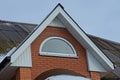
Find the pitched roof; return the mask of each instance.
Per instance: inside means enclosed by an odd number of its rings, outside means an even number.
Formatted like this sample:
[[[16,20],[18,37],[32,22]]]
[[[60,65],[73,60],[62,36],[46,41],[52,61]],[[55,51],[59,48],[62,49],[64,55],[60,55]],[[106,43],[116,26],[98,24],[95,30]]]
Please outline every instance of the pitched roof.
[[[5,53],[7,53],[12,47],[17,46],[19,45],[17,44],[20,44],[23,39],[31,32],[36,25],[34,24],[19,23],[7,21],[0,20],[0,54]]]
[[[12,48],[16,46],[22,42],[27,36],[29,34],[30,34],[35,27],[39,25],[36,24],[22,23],[17,22],[13,22],[0,20],[0,43],[1,45],[0,45],[0,54],[2,54],[4,50],[4,52],[10,51],[8,49],[10,45],[11,47]],[[112,61],[114,63],[120,63],[120,58],[119,60],[120,54],[120,43],[112,41],[98,37],[91,35],[88,34],[89,38],[105,53]],[[112,58],[115,56],[110,56],[109,52],[110,53],[111,53],[116,56],[119,58]],[[5,48],[1,48],[4,46],[1,46],[2,45],[3,45],[7,46]],[[5,42],[4,44],[2,41],[3,39]],[[6,43],[7,42],[9,43]],[[13,45],[14,44],[16,45]],[[119,65],[120,67],[120,64]]]
[[[109,57],[109,60],[110,58],[113,63],[120,63],[120,43],[112,41],[98,37],[90,35],[89,34],[90,39],[102,50],[105,54],[105,55]],[[111,55],[111,53],[112,53],[112,54]],[[116,57],[115,58],[115,56],[116,56]],[[116,65],[117,65],[118,64],[116,64]],[[120,64],[119,65],[120,67]]]
[[[35,24],[23,23],[16,22],[6,21],[0,20],[0,29],[1,29],[0,32],[1,33],[0,35],[4,35],[2,36],[0,36],[0,44],[5,45],[7,46],[5,48],[1,48],[2,47],[4,46],[0,46],[0,53],[3,53],[3,49],[5,53],[9,51],[8,49],[9,47],[10,46],[14,44],[16,44],[10,48],[12,48],[16,46],[22,42],[27,36],[29,33],[30,35],[30,31],[31,33],[33,29],[34,30],[35,27],[39,25]],[[105,39],[91,35],[88,34],[88,37],[101,49],[104,53],[113,63],[117,65],[117,67],[120,67],[120,43],[119,43]],[[11,43],[13,44],[6,44],[2,42],[1,41],[1,40],[5,40],[5,42],[9,41]],[[24,36],[20,38],[22,39],[17,39],[17,40],[15,39],[19,37],[17,36],[21,36],[19,35],[21,34]],[[6,35],[9,35],[9,36],[10,38],[6,37],[7,38],[2,37]],[[13,28],[12,33],[10,30],[9,28]],[[6,27],[3,27],[3,23],[4,25]],[[27,30],[24,30],[24,26],[25,28]],[[11,37],[13,37],[13,38],[11,41]],[[8,34],[10,34],[10,31],[11,33],[11,35]],[[2,33],[3,31],[4,33],[4,34]],[[5,29],[7,28],[8,30]],[[117,71],[119,71],[118,69]],[[2,27],[2,30],[1,28]],[[17,35],[14,35],[15,34]],[[12,43],[13,42],[15,43]],[[20,43],[17,43],[18,42]]]
[[[25,52],[25,48],[26,50],[34,40],[35,39],[39,36],[46,27],[53,21],[55,21],[53,20],[57,18],[59,19],[62,24],[63,22],[64,27],[73,35],[80,44],[82,44],[83,47],[87,49],[87,51],[90,51],[92,55],[96,57],[97,61],[103,65],[106,70],[110,71],[114,69],[114,65],[113,64],[104,54],[94,43],[90,40],[86,34],[80,27],[71,17],[63,8],[61,5],[62,4],[58,4],[52,11],[43,21],[40,25],[37,26],[39,27],[35,27],[37,28],[33,31],[32,32],[21,44],[13,53],[11,56],[11,58],[10,62],[12,63],[21,55],[24,50]]]
[[[111,72],[113,73],[120,77],[120,43],[112,41],[98,37],[90,35],[89,34],[90,39],[96,44],[99,49],[101,49],[102,52],[114,63],[115,67],[115,69]]]
[[[16,44],[14,46],[10,47],[10,49],[15,46],[16,46],[20,43],[21,43],[21,40],[22,42],[24,38],[25,39],[28,34],[33,30],[36,25],[32,24],[19,23],[6,21],[1,21],[0,24],[2,24],[3,24],[3,22],[6,27],[10,27],[14,29],[11,29],[16,32],[14,33],[13,31],[11,34],[14,34],[12,35],[16,34],[16,36],[14,36],[15,38],[9,37],[11,38],[7,37],[9,38],[5,38],[1,36],[0,37],[1,40],[4,39],[7,41],[13,42]],[[115,54],[116,52],[116,47],[118,52],[120,49],[120,44],[115,44],[117,43],[113,42],[103,39],[93,36],[89,35],[89,37],[95,44],[96,45],[103,51],[105,55],[109,57],[112,62],[116,62],[111,54],[112,53],[114,53],[112,55],[115,55],[116,56],[114,57],[119,57],[117,56]],[[10,34],[10,33],[11,31],[4,29],[2,29],[4,33],[5,34],[1,34],[5,36],[6,35],[12,36],[8,34]],[[18,36],[21,36],[19,41],[16,40],[16,39]],[[9,51],[7,50],[9,47],[6,48],[5,46],[5,52]],[[68,16],[69,18],[68,14],[64,13],[61,13]],[[53,17],[52,15],[48,15],[54,18],[56,16]],[[113,50],[110,52],[109,54],[109,50]],[[108,45],[112,47],[110,47],[106,46]],[[55,13],[56,15],[59,13]],[[44,22],[44,21],[41,23],[43,25],[42,23]],[[20,42],[19,43],[18,43],[16,42]],[[59,14],[58,16],[60,16]],[[1,25],[0,26],[3,27]],[[38,25],[40,26],[42,25]],[[41,29],[43,29],[42,27]]]

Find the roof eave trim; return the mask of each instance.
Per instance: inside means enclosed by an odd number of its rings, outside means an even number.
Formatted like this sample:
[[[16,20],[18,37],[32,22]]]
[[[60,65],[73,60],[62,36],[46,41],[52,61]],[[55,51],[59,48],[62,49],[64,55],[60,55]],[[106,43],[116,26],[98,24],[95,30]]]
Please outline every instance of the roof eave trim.
[[[83,31],[80,27],[71,17],[63,8],[61,12],[60,12],[63,16],[64,14],[65,19],[67,19],[67,20],[72,26],[75,30],[77,32],[78,32],[79,35],[83,38],[87,45],[89,45],[89,47],[86,47],[93,50],[95,52],[92,54],[96,54],[97,52],[97,57],[101,57],[99,59],[101,60],[99,60],[101,64],[102,62],[104,66],[105,64],[106,69],[110,71],[114,69],[114,65],[104,54],[93,42],[87,35],[84,31],[84,29]]]
[[[110,68],[108,69],[114,69],[114,65],[113,64],[102,52],[103,51],[99,51],[101,50],[90,40],[86,34],[79,26],[69,15],[59,3],[53,10],[43,21],[34,31],[30,34],[18,48],[12,55],[11,58],[11,62],[13,62],[17,59],[18,55],[19,57],[21,53],[33,42],[35,38],[37,38],[40,33],[41,35],[41,33],[50,23],[58,14],[62,14],[72,26],[76,31],[84,40],[89,46],[90,49],[93,49],[94,52],[97,53],[97,57],[98,56],[104,61],[105,65],[108,65],[106,66]]]
[[[11,63],[12,63],[16,60],[18,56],[20,56],[21,53],[33,42],[35,38],[37,38],[38,35],[41,34],[41,33],[50,23],[61,11],[62,9],[60,4],[58,4],[46,18],[42,21],[40,25],[39,24],[37,28],[36,26],[36,28],[33,32],[32,31],[30,35],[28,35],[28,37],[20,44],[16,50],[11,56]]]

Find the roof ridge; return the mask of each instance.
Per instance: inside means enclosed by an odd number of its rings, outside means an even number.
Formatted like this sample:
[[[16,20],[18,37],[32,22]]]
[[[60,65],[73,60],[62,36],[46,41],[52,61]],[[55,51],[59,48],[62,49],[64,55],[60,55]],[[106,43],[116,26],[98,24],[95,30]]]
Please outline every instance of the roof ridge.
[[[0,20],[0,24],[1,22],[8,23],[12,23],[21,24],[32,25],[36,25],[37,26],[39,24],[27,23],[14,21],[2,20]]]

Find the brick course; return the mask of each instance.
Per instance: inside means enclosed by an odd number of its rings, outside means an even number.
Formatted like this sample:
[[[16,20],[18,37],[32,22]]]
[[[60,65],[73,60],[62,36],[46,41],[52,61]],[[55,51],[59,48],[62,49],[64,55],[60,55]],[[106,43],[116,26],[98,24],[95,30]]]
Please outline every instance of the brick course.
[[[32,57],[33,61],[32,64],[33,62],[32,72],[35,72],[33,73],[32,74],[32,79],[34,79],[39,75],[44,72],[52,69],[56,69],[58,68],[71,70],[82,75],[89,76],[90,76],[88,71],[87,68],[86,53],[85,49],[77,42],[79,41],[75,41],[77,40],[64,28],[63,28],[47,27],[34,41],[32,44],[31,48],[32,50]],[[75,49],[78,56],[78,58],[70,58],[54,57],[44,56],[40,56],[39,52],[40,46],[43,41],[49,37],[56,37],[54,36],[61,37],[67,40],[72,44]]]
[[[33,43],[31,44],[32,60],[32,68],[20,68],[19,73],[22,74],[24,75],[19,78],[23,78],[19,80],[28,80],[26,79],[22,79],[25,78],[29,78],[29,80],[33,80],[37,78],[37,77],[45,72],[49,71],[50,70],[58,69],[63,70],[70,71],[74,72],[74,74],[82,75],[86,77],[92,77],[93,79],[94,80],[101,80],[97,78],[101,78],[100,77],[99,73],[95,72],[92,72],[94,73],[88,71],[88,68],[86,55],[86,51],[83,47],[83,46],[79,44],[79,42],[67,31],[68,30],[64,28],[48,27],[33,41]],[[78,56],[78,58],[71,58],[59,57],[45,56],[41,56],[39,52],[40,46],[43,41],[49,37],[61,37],[67,40],[72,44],[75,49]],[[27,74],[27,72],[31,75],[26,77],[25,76],[24,74]],[[44,74],[43,78],[46,75],[50,74],[52,73],[48,73],[48,74]],[[42,80],[44,79],[39,79]],[[57,72],[59,72],[58,70]]]
[[[96,72],[90,72],[92,80],[100,80],[100,73]]]

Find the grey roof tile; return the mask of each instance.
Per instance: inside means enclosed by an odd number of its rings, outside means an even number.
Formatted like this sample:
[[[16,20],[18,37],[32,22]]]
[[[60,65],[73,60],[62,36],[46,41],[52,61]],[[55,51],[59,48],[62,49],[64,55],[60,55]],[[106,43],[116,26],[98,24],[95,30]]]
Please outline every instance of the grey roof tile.
[[[38,24],[34,24],[22,23],[16,22],[4,21],[0,20],[0,54],[7,53],[9,51],[14,47],[18,46],[28,35],[37,25]],[[100,48],[107,57],[115,64],[120,64],[120,43],[115,42],[111,41],[105,39],[90,35],[87,36],[94,42],[96,46]],[[117,71],[118,68],[115,69],[115,71]],[[120,73],[120,72],[119,72],[116,73]],[[118,70],[118,71],[120,71],[120,70]]]

